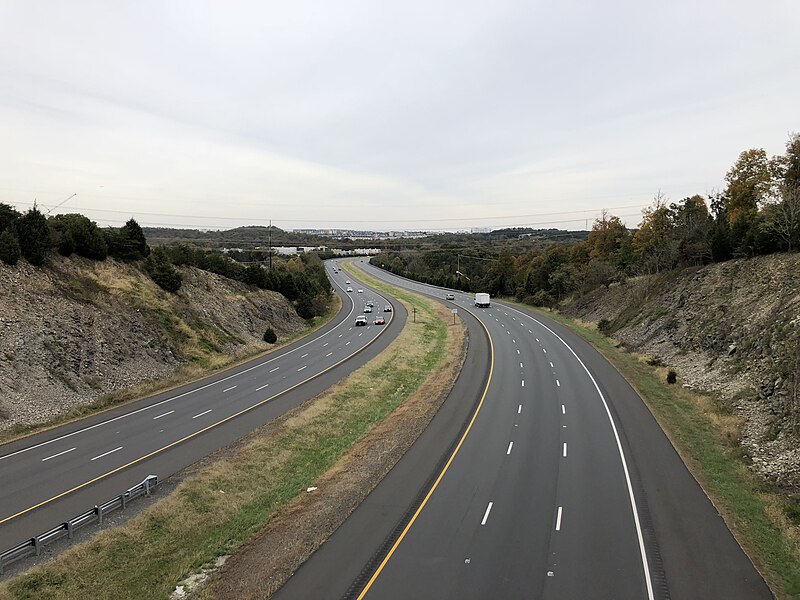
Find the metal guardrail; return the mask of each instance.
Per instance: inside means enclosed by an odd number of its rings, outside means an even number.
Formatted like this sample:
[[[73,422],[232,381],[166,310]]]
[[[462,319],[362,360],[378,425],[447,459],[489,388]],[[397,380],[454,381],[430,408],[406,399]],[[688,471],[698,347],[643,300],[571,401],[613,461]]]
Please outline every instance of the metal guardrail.
[[[44,546],[64,537],[72,539],[75,531],[82,527],[96,522],[102,526],[105,515],[118,509],[124,509],[129,501],[142,495],[149,496],[151,491],[158,485],[158,476],[150,475],[139,484],[129,489],[120,495],[47,531],[0,553],[0,576],[4,571],[4,567],[18,560],[31,556],[39,556]]]

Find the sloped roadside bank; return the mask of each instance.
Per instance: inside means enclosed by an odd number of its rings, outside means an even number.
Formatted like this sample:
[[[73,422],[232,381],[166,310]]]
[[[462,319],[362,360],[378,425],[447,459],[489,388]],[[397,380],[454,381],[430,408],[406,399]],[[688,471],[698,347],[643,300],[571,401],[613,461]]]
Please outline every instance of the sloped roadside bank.
[[[101,596],[129,597],[133,589],[138,597],[164,597],[188,571],[231,551],[260,530],[276,509],[310,486],[352,444],[420,387],[431,370],[451,355],[447,339],[454,329],[433,313],[421,320],[418,312],[418,323],[403,332],[407,339],[413,334],[405,349],[393,345],[383,353],[383,365],[370,363],[354,375],[362,378],[342,387],[337,395],[323,395],[264,429],[232,458],[217,463],[183,484],[173,496],[151,508],[124,528],[102,534],[91,543],[67,552],[55,563],[36,570],[0,588],[0,597],[28,597],[69,598],[89,592]],[[136,555],[135,562],[120,558]]]
[[[77,258],[53,257],[45,267],[35,268],[21,261],[15,268],[0,264],[0,438],[2,442],[184,384],[253,358],[280,347],[328,322],[340,310],[337,296],[327,316],[315,318],[312,326],[298,316],[291,303],[281,294],[255,288],[194,267],[182,267],[183,285],[176,295],[164,292],[135,266],[113,261],[98,262]],[[271,346],[262,340],[267,326],[277,331],[279,345]]]

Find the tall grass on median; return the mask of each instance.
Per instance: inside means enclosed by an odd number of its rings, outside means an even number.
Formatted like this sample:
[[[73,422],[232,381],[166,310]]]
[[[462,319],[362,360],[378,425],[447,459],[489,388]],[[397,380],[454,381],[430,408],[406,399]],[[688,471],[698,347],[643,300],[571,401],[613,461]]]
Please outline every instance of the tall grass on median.
[[[326,393],[280,421],[268,435],[258,435],[232,457],[217,461],[180,485],[173,494],[154,505],[122,527],[100,533],[92,540],[70,550],[51,562],[0,585],[0,598],[34,599],[113,598],[165,598],[188,572],[236,549],[262,528],[274,512],[315,482],[348,449],[424,383],[446,359],[447,325],[430,301],[414,296],[418,323],[409,322],[398,337],[382,354]]]
[[[646,358],[616,347],[611,339],[558,313],[545,312],[548,317],[561,323],[580,335],[601,352],[622,374],[643,398],[688,467],[707,493],[740,543],[764,576],[773,592],[780,598],[800,598],[800,533],[786,516],[786,500],[759,480],[747,467],[738,443],[738,417],[717,410],[711,397],[665,383],[665,368],[649,365]]]

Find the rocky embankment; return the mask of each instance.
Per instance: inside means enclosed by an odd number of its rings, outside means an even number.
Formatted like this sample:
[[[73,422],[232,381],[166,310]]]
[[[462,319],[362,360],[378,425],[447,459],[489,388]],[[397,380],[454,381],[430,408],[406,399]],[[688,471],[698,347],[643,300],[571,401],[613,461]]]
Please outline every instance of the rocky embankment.
[[[800,253],[736,260],[694,269],[632,279],[625,283],[598,290],[570,304],[564,312],[585,321],[597,323],[630,350],[654,356],[676,371],[682,384],[714,393],[721,403],[742,416],[741,443],[751,458],[755,470],[765,478],[793,491],[800,489]]]
[[[287,299],[278,293],[255,289],[208,272],[189,267],[182,268],[183,285],[177,294],[167,294],[135,267],[110,260],[97,262],[74,258],[52,257],[44,268],[34,268],[24,261],[13,267],[0,263],[0,428],[46,421],[79,405],[89,404],[103,395],[149,381],[167,378],[182,369],[187,376],[267,348],[262,338],[267,327],[273,327],[280,340],[302,330],[306,326]]]

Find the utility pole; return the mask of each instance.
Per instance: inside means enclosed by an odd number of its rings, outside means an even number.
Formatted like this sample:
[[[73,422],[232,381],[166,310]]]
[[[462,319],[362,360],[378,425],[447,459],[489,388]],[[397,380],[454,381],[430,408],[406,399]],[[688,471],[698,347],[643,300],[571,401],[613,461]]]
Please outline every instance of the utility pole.
[[[269,269],[271,272],[272,266],[272,223],[270,218],[269,225]]]

